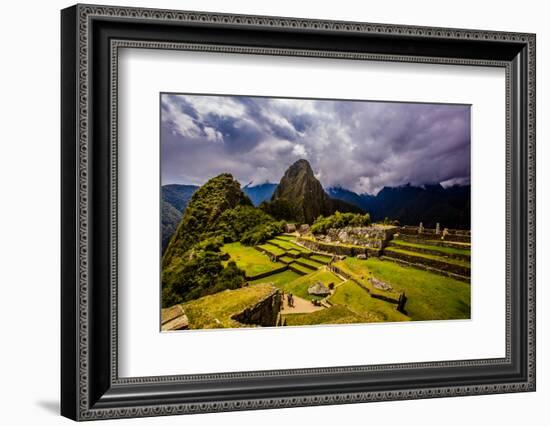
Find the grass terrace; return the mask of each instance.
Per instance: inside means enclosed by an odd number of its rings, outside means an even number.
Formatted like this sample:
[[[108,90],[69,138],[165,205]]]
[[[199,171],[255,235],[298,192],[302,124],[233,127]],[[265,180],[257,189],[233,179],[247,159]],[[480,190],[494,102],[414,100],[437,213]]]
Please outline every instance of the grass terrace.
[[[244,271],[247,277],[252,277],[256,275],[277,269],[284,266],[282,263],[271,261],[268,256],[258,251],[252,247],[246,246],[238,242],[226,244],[219,249],[224,253],[228,253],[231,259],[236,263],[238,267]],[[228,260],[223,263],[227,264]]]
[[[288,251],[292,250],[296,250],[300,252],[301,253],[309,253],[310,251],[308,249],[298,245],[290,241],[282,240],[277,237],[275,238],[267,241],[267,243],[271,243],[276,245]]]
[[[408,256],[412,256],[434,260],[450,264],[454,264],[468,268],[470,268],[470,262],[464,260],[434,255],[415,251],[411,251],[403,249],[390,246],[384,249],[387,252],[391,252],[403,254]]]
[[[287,241],[295,241],[296,237],[293,235],[286,234],[282,234],[275,237],[275,239],[277,239]]]
[[[336,305],[329,308],[306,314],[288,314],[283,316],[287,326],[319,325],[324,324],[346,324],[372,322],[378,321],[376,317],[369,315],[362,316],[341,305]]]
[[[410,321],[409,317],[396,310],[396,305],[382,300],[371,297],[366,290],[362,288],[355,282],[349,280],[335,289],[334,293],[328,300],[335,305],[344,305],[349,309],[360,315],[367,316],[371,316],[375,318],[379,321],[391,322]]]
[[[312,272],[312,270],[311,269],[296,263],[295,261],[294,263],[292,263],[291,267],[296,270],[303,273],[304,274],[308,274]]]
[[[295,295],[308,300],[319,299],[319,297],[309,295],[308,290],[309,287],[319,281],[327,286],[331,283],[338,284],[343,281],[331,272],[322,270],[314,271],[308,270],[310,274],[301,276],[293,272],[294,276],[293,280],[279,280],[276,283],[273,279],[275,275],[264,278],[262,282],[272,282],[277,287],[287,293],[291,292]],[[262,280],[259,280],[255,282],[261,282]],[[278,276],[285,273],[277,274]]]
[[[302,258],[296,259],[300,262],[309,265],[316,268],[321,268],[319,267],[323,266],[323,263],[317,261],[313,259],[301,257]]]
[[[287,270],[282,272],[271,275],[267,277],[262,278],[255,280],[249,281],[249,285],[254,285],[264,283],[271,283],[277,287],[282,289],[290,283],[302,276],[295,272],[291,270]]]
[[[265,298],[274,290],[273,286],[266,284],[260,284],[233,290],[227,290],[188,302],[181,305],[187,316],[189,321],[189,329],[196,329],[230,328],[241,327],[250,327],[250,325],[244,325],[230,318],[233,315],[242,312],[245,308],[256,303]]]
[[[284,254],[286,253],[285,250],[279,248],[273,245],[268,244],[264,244],[264,245],[257,246],[262,249],[275,256],[279,256]]]
[[[329,256],[314,254],[310,256],[309,259],[314,260],[318,262],[324,264],[328,264],[332,258]]]
[[[405,292],[408,299],[405,308],[409,317],[413,320],[429,320],[466,319],[470,318],[470,285],[466,283],[448,277],[414,268],[407,268],[393,262],[372,258],[365,260],[349,257],[335,265],[346,269],[365,280],[371,275],[390,284],[396,292]]]
[[[423,249],[440,252],[443,255],[457,255],[470,256],[471,252],[470,249],[464,248],[457,248],[416,243],[406,241],[397,239],[393,239],[391,243],[402,247],[406,249],[408,248],[415,249]]]

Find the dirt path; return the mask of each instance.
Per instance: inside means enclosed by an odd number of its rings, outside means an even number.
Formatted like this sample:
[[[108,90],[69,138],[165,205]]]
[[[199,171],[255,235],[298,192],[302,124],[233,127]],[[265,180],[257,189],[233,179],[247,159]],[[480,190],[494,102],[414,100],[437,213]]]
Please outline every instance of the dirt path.
[[[281,310],[281,314],[309,313],[324,309],[322,306],[314,306],[311,302],[307,300],[294,295],[294,306],[289,308],[286,294],[283,305],[283,309]]]

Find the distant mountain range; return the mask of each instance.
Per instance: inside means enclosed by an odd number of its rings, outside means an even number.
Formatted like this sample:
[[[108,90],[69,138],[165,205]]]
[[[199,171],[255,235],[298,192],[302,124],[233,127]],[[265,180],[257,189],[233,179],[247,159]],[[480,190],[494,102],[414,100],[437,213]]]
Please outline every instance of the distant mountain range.
[[[373,221],[382,221],[386,217],[392,220],[397,220],[403,225],[418,225],[421,221],[425,227],[435,227],[437,222],[443,227],[463,229],[470,229],[470,186],[453,186],[445,188],[439,184],[417,186],[407,185],[396,187],[384,187],[377,195],[359,194],[341,187],[332,187],[325,190],[314,176],[312,169],[306,160],[299,160],[287,169],[279,184],[267,183],[256,185],[248,184],[242,188],[242,192],[248,196],[254,206],[259,207],[276,217],[310,223],[320,214],[329,215],[337,210],[341,212],[368,212]],[[164,252],[182,217],[186,207],[199,187],[194,185],[185,185],[171,184],[162,186],[162,247]]]
[[[170,239],[176,230],[178,225],[182,218],[184,211],[192,197],[199,187],[194,185],[188,185],[170,184],[162,186],[161,190],[162,202],[161,218],[162,234],[162,251],[164,252],[168,244]]]
[[[457,185],[445,188],[439,184],[416,186],[408,185],[396,187],[385,187],[375,196],[367,194],[360,194],[341,188],[328,188],[327,193],[333,198],[340,199],[357,206],[368,212],[374,221],[380,221],[387,217],[392,220],[398,220],[403,225],[418,225],[421,221],[425,227],[435,227],[437,222],[443,227],[463,229],[469,229],[471,224],[470,217],[470,185],[464,186]]]
[[[257,208],[262,202],[271,200],[274,192],[278,185],[274,183],[264,183],[258,185],[252,186],[252,184],[248,184],[242,188],[243,192],[248,195],[252,202]]]

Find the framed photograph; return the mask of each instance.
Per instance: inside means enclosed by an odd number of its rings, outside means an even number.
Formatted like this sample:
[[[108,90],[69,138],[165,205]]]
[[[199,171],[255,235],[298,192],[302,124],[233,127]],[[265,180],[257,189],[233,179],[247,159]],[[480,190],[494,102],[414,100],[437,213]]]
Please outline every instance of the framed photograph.
[[[62,85],[62,370],[61,413],[69,419],[84,420],[484,394],[535,390],[535,35],[502,32],[84,5],[77,5],[61,11]]]

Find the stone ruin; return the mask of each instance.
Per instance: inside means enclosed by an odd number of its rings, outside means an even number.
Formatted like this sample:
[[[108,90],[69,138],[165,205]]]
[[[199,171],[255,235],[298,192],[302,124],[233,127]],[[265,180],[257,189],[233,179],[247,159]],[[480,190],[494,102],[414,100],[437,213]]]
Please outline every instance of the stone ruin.
[[[368,280],[374,287],[380,290],[386,291],[390,291],[394,288],[389,284],[371,276]]]
[[[337,229],[335,228],[329,229],[326,235],[321,235],[316,238],[320,241],[331,243],[337,243],[368,247],[374,249],[382,249],[392,237],[397,230],[397,227],[391,226],[372,225],[367,227],[346,227]]]
[[[296,232],[296,225],[291,223],[287,223],[286,225],[285,223],[285,232],[287,233],[291,233]]]
[[[308,294],[316,296],[320,296],[322,297],[330,295],[330,289],[322,283],[318,281],[314,284],[308,288]]]
[[[298,232],[302,235],[308,233],[310,229],[310,226],[307,224],[303,224],[299,226]]]

